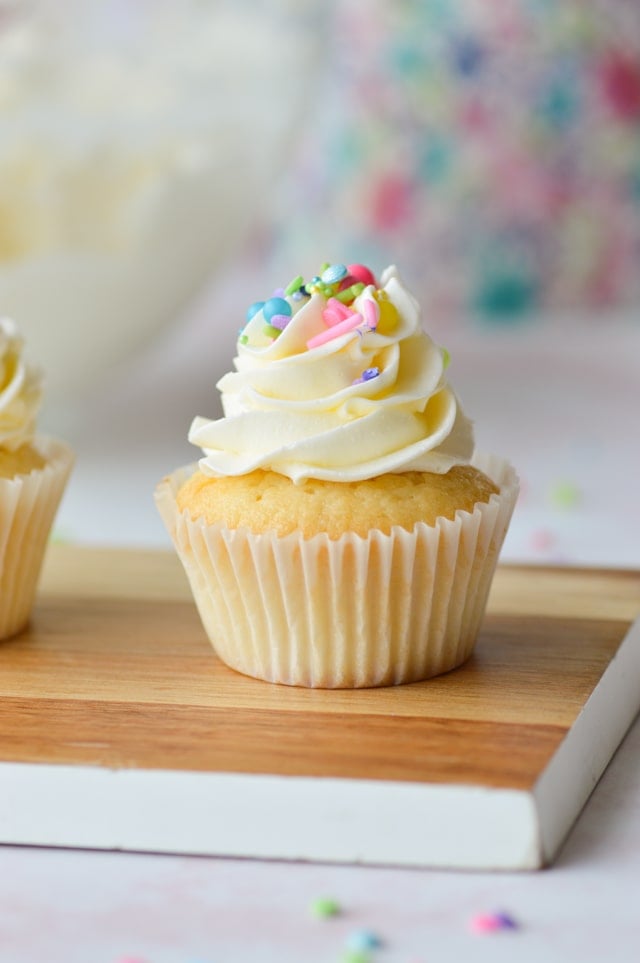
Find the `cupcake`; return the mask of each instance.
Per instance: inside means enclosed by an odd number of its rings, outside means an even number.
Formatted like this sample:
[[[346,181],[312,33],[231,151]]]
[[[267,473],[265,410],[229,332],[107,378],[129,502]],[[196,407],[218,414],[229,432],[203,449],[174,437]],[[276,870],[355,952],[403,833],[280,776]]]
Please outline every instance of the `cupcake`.
[[[73,463],[73,455],[69,447],[61,441],[36,435],[36,420],[42,397],[40,372],[25,362],[23,355],[23,342],[12,319],[0,319],[0,640],[9,637],[23,629],[29,618],[49,533]]]
[[[378,279],[363,265],[327,265],[308,283],[300,276],[265,301],[252,304],[238,341],[235,368],[218,382],[225,416],[215,421],[196,416],[188,437],[204,454],[198,463],[172,472],[156,488],[156,502],[188,577],[204,627],[218,656],[234,670],[272,682],[323,688],[375,687],[423,680],[461,665],[472,653],[498,556],[518,493],[515,472],[503,458],[475,453],[472,427],[446,377],[448,355],[422,330],[419,306],[392,266]]]

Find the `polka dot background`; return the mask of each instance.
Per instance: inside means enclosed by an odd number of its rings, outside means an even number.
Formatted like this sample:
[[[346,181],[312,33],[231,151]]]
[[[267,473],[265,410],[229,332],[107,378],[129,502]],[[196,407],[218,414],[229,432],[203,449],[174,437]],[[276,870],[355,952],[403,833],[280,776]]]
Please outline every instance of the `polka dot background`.
[[[430,318],[448,318],[471,313],[498,323],[532,315],[537,311],[640,304],[640,21],[635,4],[619,0],[470,0],[455,4],[443,0],[347,0],[335,6],[325,26],[316,92],[291,146],[267,247],[278,264],[313,263],[328,252],[375,264],[400,263]]]

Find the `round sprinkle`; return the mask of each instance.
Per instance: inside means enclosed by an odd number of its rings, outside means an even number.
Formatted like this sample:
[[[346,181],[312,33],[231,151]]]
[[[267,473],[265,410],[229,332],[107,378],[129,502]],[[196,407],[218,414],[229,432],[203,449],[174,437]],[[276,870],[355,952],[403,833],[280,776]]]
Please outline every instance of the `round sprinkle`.
[[[347,949],[358,952],[366,952],[377,948],[382,945],[382,941],[376,933],[370,930],[357,930],[350,934],[347,940]]]
[[[262,331],[265,336],[274,339],[278,337],[281,333],[280,329],[270,324],[263,325]]]
[[[380,372],[378,367],[371,367],[363,371],[362,376],[363,381],[368,381],[373,379],[379,376]]]
[[[329,918],[338,915],[341,910],[340,904],[334,899],[330,897],[320,897],[312,901],[310,908],[312,915],[317,918]]]
[[[361,282],[364,286],[372,285],[376,286],[377,282],[373,273],[369,268],[361,264],[352,264],[347,266],[348,273],[357,281]]]
[[[291,296],[300,290],[304,283],[304,278],[299,275],[294,278],[287,286],[284,290],[285,296]]]
[[[280,314],[276,314],[271,317],[270,321],[270,325],[282,331],[289,323],[291,319],[290,315]]]
[[[340,957],[340,963],[371,963],[372,958],[369,951],[347,949]]]
[[[561,481],[554,485],[550,492],[550,500],[557,508],[564,509],[570,509],[576,507],[580,501],[580,492],[578,488],[569,482]]]
[[[321,276],[321,281],[325,284],[332,285],[340,282],[347,276],[348,272],[346,266],[342,264],[333,264],[324,269]]]
[[[248,344],[249,339],[247,335],[246,334],[242,334],[239,339],[239,342],[244,345]]]
[[[265,303],[264,301],[257,301],[252,303],[248,309],[246,314],[247,322],[251,321],[254,316],[264,307]]]
[[[278,297],[272,297],[265,302],[262,309],[265,320],[270,322],[275,315],[284,315],[291,316],[292,310],[290,305],[284,298]]]

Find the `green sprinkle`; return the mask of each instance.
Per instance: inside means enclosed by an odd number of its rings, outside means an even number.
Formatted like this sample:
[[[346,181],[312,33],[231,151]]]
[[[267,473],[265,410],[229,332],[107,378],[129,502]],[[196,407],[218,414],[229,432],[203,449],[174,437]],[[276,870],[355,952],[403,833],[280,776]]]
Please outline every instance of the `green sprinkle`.
[[[289,296],[293,294],[301,288],[304,283],[304,278],[299,275],[292,280],[287,286],[284,291],[285,295]]]
[[[361,294],[365,287],[364,283],[359,282],[341,292],[336,295],[337,300],[346,303],[352,301]]]
[[[441,347],[442,356],[443,360],[443,366],[445,370],[449,367],[451,359],[450,353],[445,347]]]
[[[262,329],[264,335],[271,338],[277,338],[281,334],[281,330],[272,325],[266,323]]]
[[[371,963],[372,957],[370,952],[359,950],[351,950],[347,949],[340,957],[340,963]]]
[[[244,334],[240,336],[239,341],[242,344],[247,344],[249,340],[248,335]]]
[[[580,501],[580,491],[576,486],[568,482],[563,481],[556,484],[550,491],[550,500],[556,507],[564,509],[574,508]]]
[[[314,900],[311,905],[311,912],[314,917],[319,918],[327,918],[335,916],[340,913],[340,906],[337,901],[329,897],[321,897]]]

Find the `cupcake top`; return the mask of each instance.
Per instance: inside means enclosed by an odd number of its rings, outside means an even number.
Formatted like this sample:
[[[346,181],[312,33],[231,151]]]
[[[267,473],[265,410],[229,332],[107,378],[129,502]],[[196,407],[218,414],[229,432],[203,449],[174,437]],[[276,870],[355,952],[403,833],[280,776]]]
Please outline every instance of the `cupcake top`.
[[[198,416],[192,423],[188,439],[205,453],[198,466],[204,474],[214,477],[243,475],[258,469],[272,470],[296,482],[308,478],[349,483],[389,473],[414,471],[445,473],[455,465],[469,463],[474,447],[473,430],[446,378],[447,354],[422,330],[419,306],[392,265],[384,271],[379,283],[369,269],[361,265],[325,264],[319,276],[306,283],[300,275],[265,301],[252,304],[238,340],[234,369],[218,382],[225,417],[213,421]]]
[[[0,318],[0,451],[15,451],[32,442],[36,428],[36,421],[42,398],[42,378],[40,370],[25,362],[23,351],[23,341],[13,320],[6,318]]]

